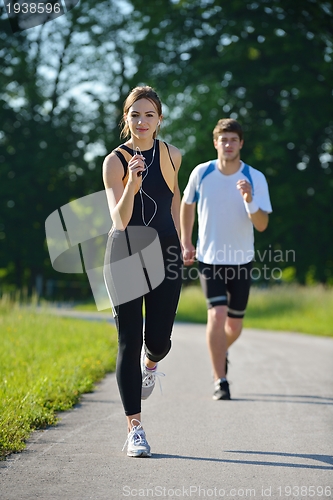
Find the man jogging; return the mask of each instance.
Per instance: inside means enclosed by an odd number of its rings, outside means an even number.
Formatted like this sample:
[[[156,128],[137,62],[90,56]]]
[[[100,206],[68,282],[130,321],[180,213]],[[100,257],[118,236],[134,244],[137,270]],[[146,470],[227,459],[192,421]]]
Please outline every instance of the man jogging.
[[[232,119],[220,119],[213,131],[214,146],[217,151],[217,159],[197,165],[192,172],[185,190],[181,206],[181,229],[184,264],[191,265],[197,256],[200,280],[207,302],[208,311],[206,332],[208,348],[213,368],[214,382],[213,400],[230,400],[229,384],[226,378],[228,348],[240,337],[250,289],[252,261],[254,257],[254,242],[253,225],[260,233],[268,227],[268,215],[272,210],[267,183],[264,174],[240,160],[240,151],[243,145],[243,132],[239,123]],[[192,243],[192,233],[195,217],[196,204],[198,204],[198,238],[196,250]]]

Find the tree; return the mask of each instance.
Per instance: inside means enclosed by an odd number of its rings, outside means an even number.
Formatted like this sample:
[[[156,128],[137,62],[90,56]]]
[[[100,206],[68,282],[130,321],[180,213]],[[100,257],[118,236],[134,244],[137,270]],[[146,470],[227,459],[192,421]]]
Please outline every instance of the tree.
[[[279,264],[284,267],[295,266],[299,281],[304,283],[309,277],[320,282],[333,282],[333,260],[331,251],[333,212],[331,200],[333,184],[332,172],[333,148],[332,90],[333,16],[331,2],[307,0],[299,3],[283,0],[269,0],[222,2],[211,0],[160,0],[150,4],[141,0],[132,0],[138,17],[144,19],[145,38],[136,43],[135,52],[139,57],[136,81],[147,80],[160,91],[167,106],[168,125],[167,132],[186,152],[181,180],[183,186],[193,166],[215,155],[211,142],[211,132],[218,118],[228,116],[239,119],[244,126],[246,139],[243,155],[249,163],[265,173],[269,183],[274,211],[268,230],[257,238],[257,246],[262,252],[266,249],[279,250],[288,255],[286,250],[295,250],[296,262],[284,261]]]
[[[210,134],[218,118],[231,115],[241,121],[245,131],[244,160],[265,173],[268,180],[274,209],[268,230],[257,238],[257,250],[295,250],[296,262],[279,262],[280,267],[295,266],[299,282],[311,278],[324,283],[333,281],[333,260],[331,252],[333,208],[330,202],[332,195],[333,122],[332,117],[332,2],[308,0],[292,3],[286,0],[267,0],[223,2],[216,0],[166,0],[121,2],[116,0],[95,3],[88,0],[58,19],[23,32],[12,34],[2,6],[0,12],[0,114],[0,277],[18,286],[34,284],[36,275],[60,277],[52,271],[45,243],[44,221],[50,213],[71,200],[102,189],[100,168],[104,154],[118,144],[122,103],[130,88],[141,83],[155,85],[164,103],[165,119],[162,129],[165,139],[178,145],[185,153],[180,183],[183,188],[192,169],[197,163],[215,157]]]
[[[74,198],[78,198],[103,188],[100,168],[103,156],[120,140],[117,124],[121,111],[121,104],[128,89],[128,81],[133,69],[126,70],[126,62],[132,56],[130,45],[126,44],[127,36],[128,6],[106,1],[97,3],[89,1],[56,20],[29,30],[12,34],[3,6],[0,12],[2,50],[0,54],[0,111],[1,115],[0,136],[0,260],[3,281],[14,283],[19,287],[26,285],[34,286],[37,275],[42,274],[46,277],[59,277],[51,268],[45,241],[44,223],[48,215]]]

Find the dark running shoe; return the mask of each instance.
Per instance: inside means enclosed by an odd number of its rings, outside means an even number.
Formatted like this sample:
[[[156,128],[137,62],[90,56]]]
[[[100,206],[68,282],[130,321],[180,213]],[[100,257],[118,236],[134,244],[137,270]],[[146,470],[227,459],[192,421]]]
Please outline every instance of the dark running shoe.
[[[213,399],[216,400],[229,400],[231,399],[230,394],[228,381],[224,379],[220,379],[215,382],[214,389]]]

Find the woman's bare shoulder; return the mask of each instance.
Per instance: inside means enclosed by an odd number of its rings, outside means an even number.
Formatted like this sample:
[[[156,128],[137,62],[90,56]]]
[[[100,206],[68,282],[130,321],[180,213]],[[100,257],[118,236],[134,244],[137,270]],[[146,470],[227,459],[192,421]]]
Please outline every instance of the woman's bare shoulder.
[[[176,167],[179,168],[182,160],[182,154],[180,150],[176,147],[171,144],[166,143],[170,153],[172,159]]]
[[[110,152],[105,158],[103,162],[103,175],[104,181],[108,183],[119,179],[121,180],[124,174],[124,170],[121,161],[115,153],[115,151]]]

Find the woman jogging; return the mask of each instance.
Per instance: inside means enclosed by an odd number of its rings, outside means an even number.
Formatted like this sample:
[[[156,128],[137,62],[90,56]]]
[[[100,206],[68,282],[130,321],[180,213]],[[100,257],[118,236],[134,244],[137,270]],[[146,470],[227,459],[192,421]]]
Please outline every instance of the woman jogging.
[[[103,178],[113,225],[108,238],[105,260],[104,276],[112,307],[118,332],[119,345],[116,370],[116,377],[127,421],[128,435],[124,448],[127,444],[127,455],[131,457],[150,457],[151,453],[141,422],[141,399],[147,399],[155,386],[158,362],[166,356],[171,347],[171,335],[181,287],[181,269],[182,263],[179,230],[180,195],[177,177],[181,162],[181,155],[178,149],[157,139],[157,135],[162,118],[162,105],[157,93],[149,86],[134,88],[124,102],[121,136],[129,139],[106,157],[103,166]],[[145,319],[144,332],[142,310],[143,300],[145,305]]]

